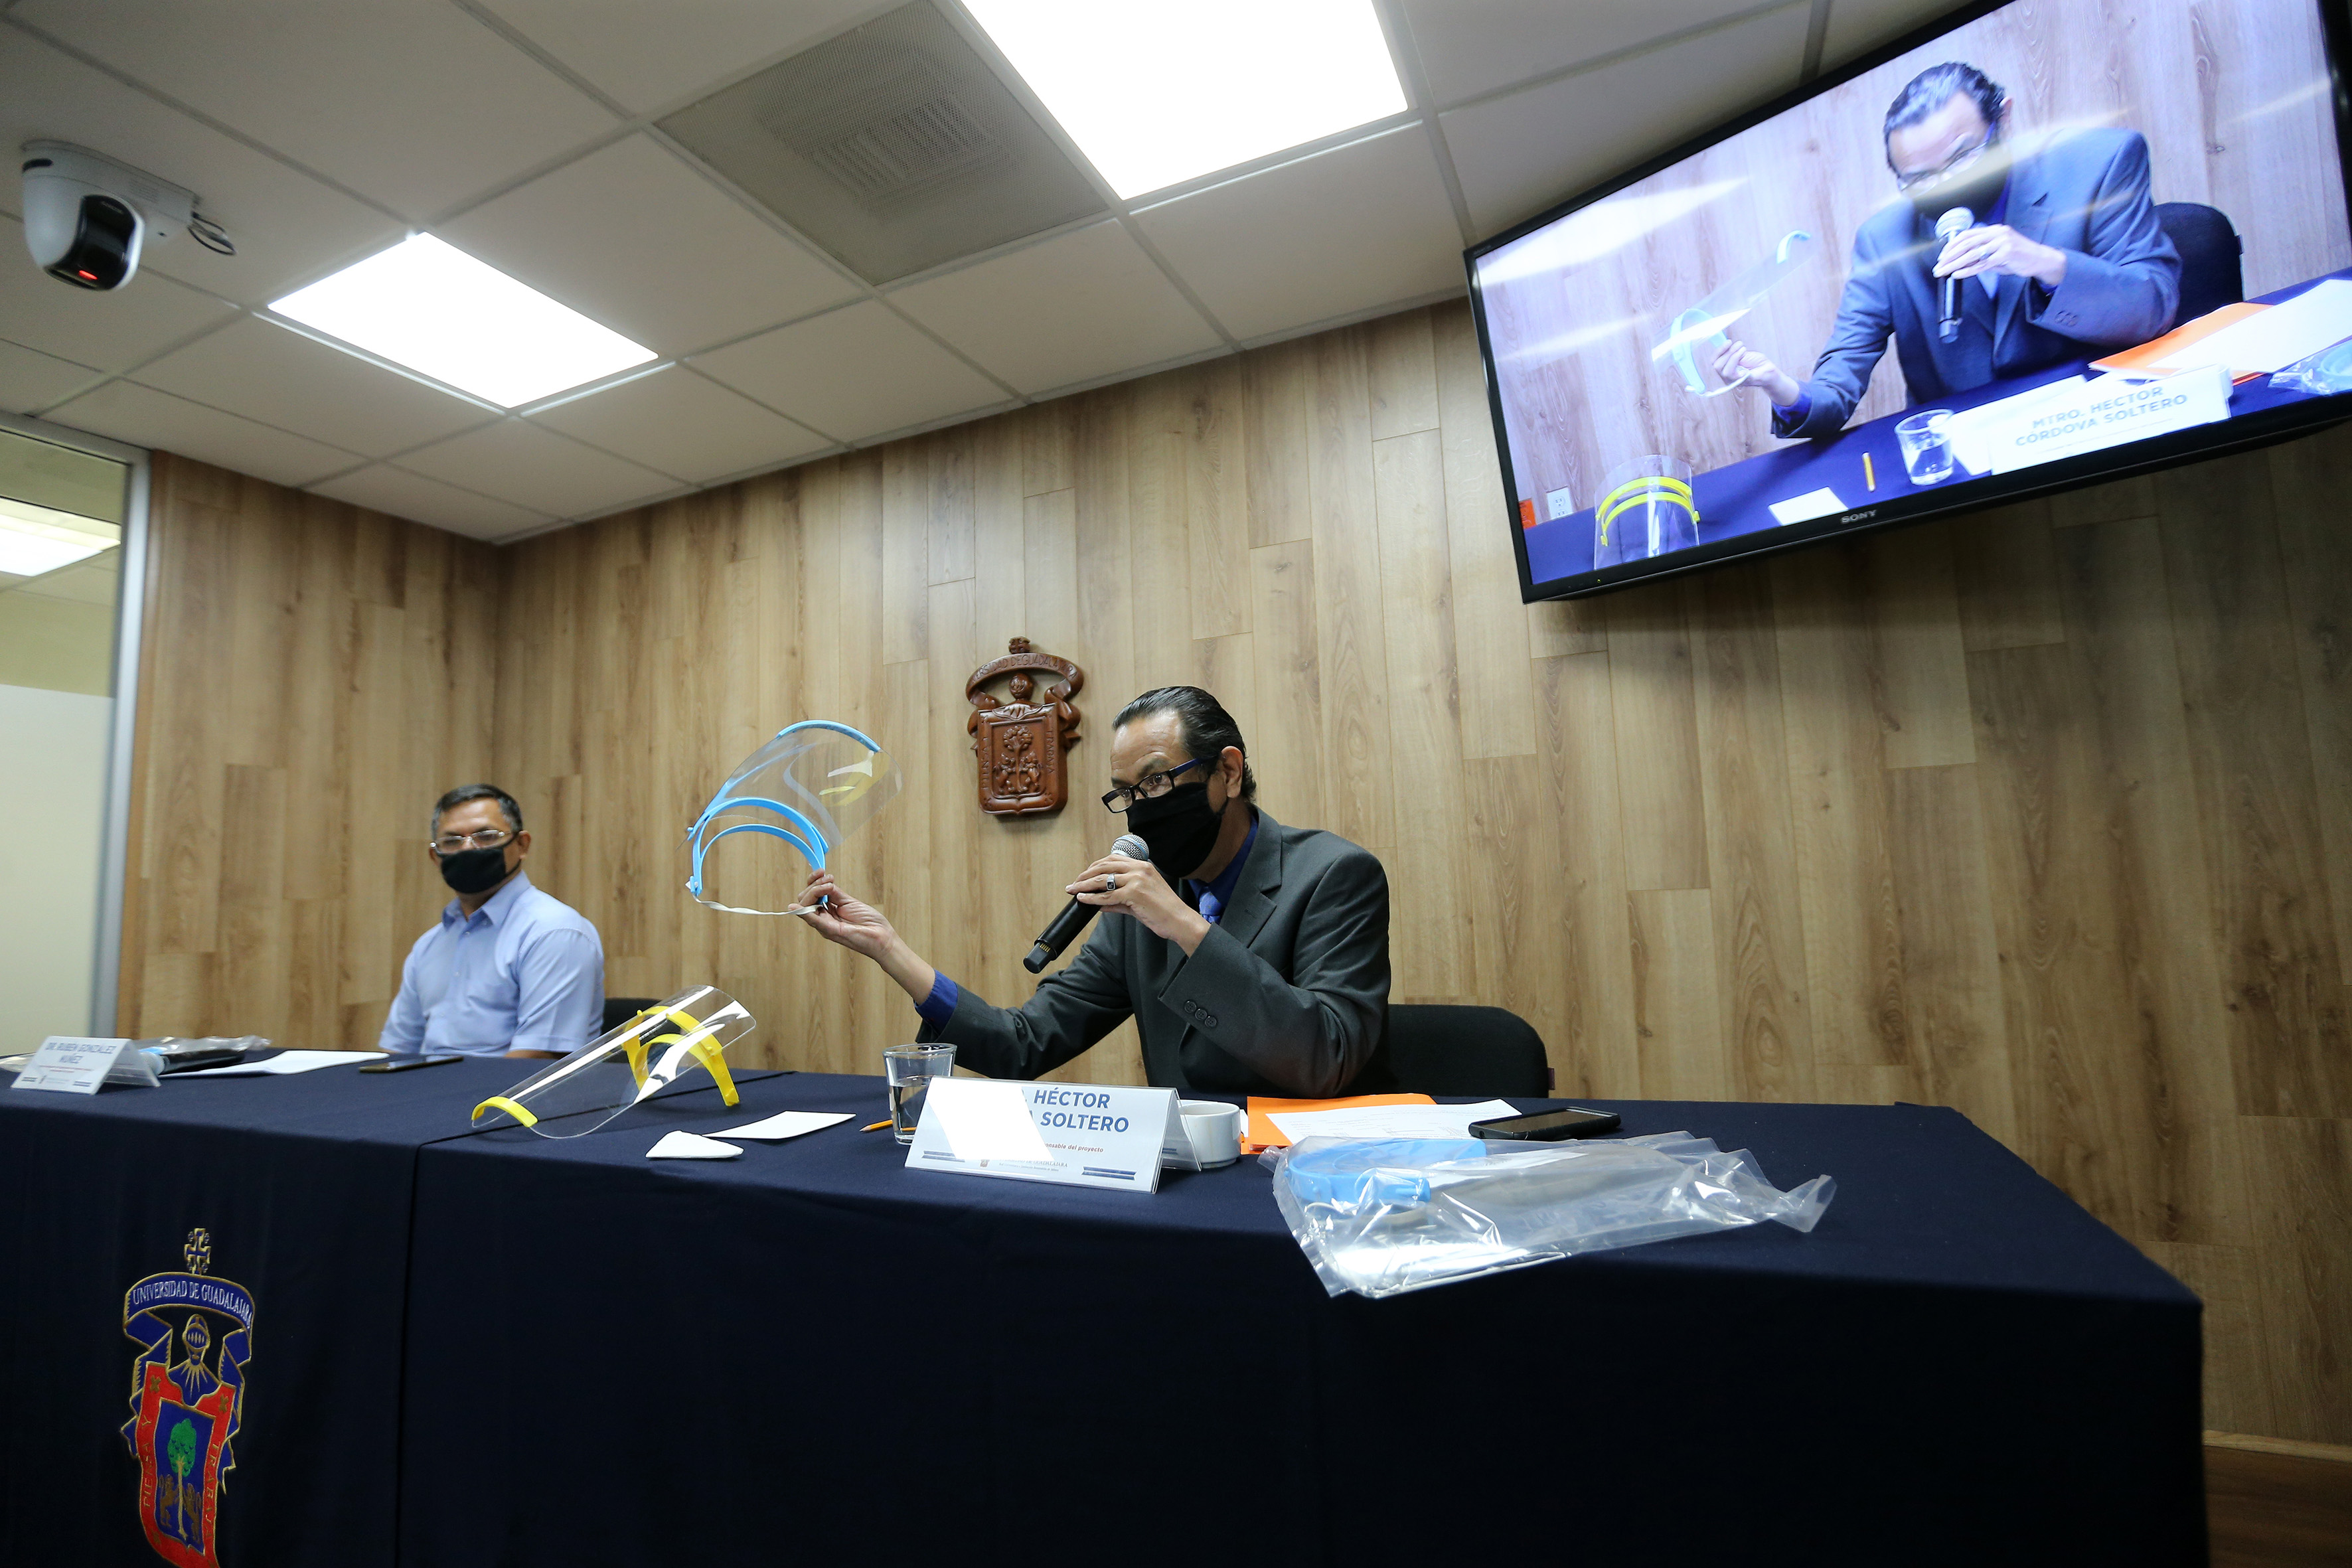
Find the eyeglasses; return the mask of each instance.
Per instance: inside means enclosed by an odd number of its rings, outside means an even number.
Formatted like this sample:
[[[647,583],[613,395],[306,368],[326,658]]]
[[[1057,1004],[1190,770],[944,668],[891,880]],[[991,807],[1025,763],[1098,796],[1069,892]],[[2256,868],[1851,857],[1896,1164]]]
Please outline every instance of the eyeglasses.
[[[1906,194],[1933,185],[1967,170],[1979,161],[1998,142],[1998,132],[1990,132],[1985,138],[1971,147],[1961,150],[1937,169],[1895,176],[1898,191]]]
[[[1114,813],[1125,814],[1138,799],[1145,800],[1160,798],[1170,793],[1176,776],[1192,768],[1204,766],[1213,759],[1196,758],[1160,772],[1145,775],[1130,785],[1118,785],[1105,793],[1101,798],[1107,808]]]
[[[488,827],[467,835],[444,835],[428,841],[436,853],[446,856],[469,849],[487,849],[499,847],[514,836],[510,831]]]

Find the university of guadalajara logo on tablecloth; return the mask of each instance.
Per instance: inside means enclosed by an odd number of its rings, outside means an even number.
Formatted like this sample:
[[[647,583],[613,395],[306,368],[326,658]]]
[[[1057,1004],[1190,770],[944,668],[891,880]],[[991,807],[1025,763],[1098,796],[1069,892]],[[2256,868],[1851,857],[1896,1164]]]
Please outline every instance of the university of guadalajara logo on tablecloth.
[[[217,1568],[218,1505],[225,1475],[235,1464],[230,1447],[241,1418],[245,1363],[250,1355],[255,1308],[250,1292],[233,1282],[209,1275],[210,1237],[202,1227],[192,1230],[184,1250],[187,1271],[151,1275],[131,1287],[124,1299],[123,1331],[141,1349],[133,1363],[130,1403],[134,1415],[121,1431],[140,1469],[139,1510],[144,1534],[159,1556],[181,1568]]]

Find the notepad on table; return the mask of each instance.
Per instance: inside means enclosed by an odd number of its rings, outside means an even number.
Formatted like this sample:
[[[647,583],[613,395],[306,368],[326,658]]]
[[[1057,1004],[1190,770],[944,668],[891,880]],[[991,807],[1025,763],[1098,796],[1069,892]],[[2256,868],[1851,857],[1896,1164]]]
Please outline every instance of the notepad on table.
[[[1316,1111],[1353,1107],[1434,1104],[1427,1094],[1402,1093],[1349,1097],[1328,1100],[1305,1100],[1252,1096],[1247,1102],[1249,1120],[1244,1142],[1245,1152],[1259,1152],[1267,1148],[1286,1146],[1293,1141],[1271,1119],[1274,1115],[1289,1112]]]

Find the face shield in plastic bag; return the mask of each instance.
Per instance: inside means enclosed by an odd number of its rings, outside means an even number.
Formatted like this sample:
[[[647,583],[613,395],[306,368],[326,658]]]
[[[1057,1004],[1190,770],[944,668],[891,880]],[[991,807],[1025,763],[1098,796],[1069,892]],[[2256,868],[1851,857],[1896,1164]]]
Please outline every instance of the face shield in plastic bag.
[[[1702,397],[1717,396],[1743,384],[1746,378],[1709,387],[1700,372],[1696,352],[1704,347],[1712,355],[1728,345],[1727,330],[1753,310],[1769,291],[1801,267],[1812,256],[1813,237],[1803,231],[1791,231],[1781,238],[1771,255],[1738,274],[1672,319],[1667,337],[1651,350],[1653,363],[1673,361],[1688,393]]]
[[[827,721],[805,721],[788,726],[733,771],[688,832],[691,870],[686,887],[698,901],[730,913],[776,914],[786,913],[808,871],[825,868],[828,854],[898,794],[904,781],[892,761],[871,739],[851,727]]]
[[[740,1102],[723,1049],[750,1033],[756,1025],[748,1010],[728,994],[709,986],[693,986],[646,1010],[475,1108],[471,1121],[478,1131],[519,1123],[547,1138],[570,1138],[592,1133],[631,1107],[652,1097],[699,1066],[710,1074],[730,1108]]]
[[[1342,1140],[1318,1136],[1269,1153],[1276,1203],[1329,1295],[1351,1292],[1376,1299],[1576,1255],[1775,1221],[1804,1234],[1812,1231],[1835,1194],[1832,1179],[1820,1175],[1785,1193],[1772,1186],[1748,1151],[1723,1152],[1709,1139],[1675,1131],[1626,1139],[1486,1145],[1472,1140]]]

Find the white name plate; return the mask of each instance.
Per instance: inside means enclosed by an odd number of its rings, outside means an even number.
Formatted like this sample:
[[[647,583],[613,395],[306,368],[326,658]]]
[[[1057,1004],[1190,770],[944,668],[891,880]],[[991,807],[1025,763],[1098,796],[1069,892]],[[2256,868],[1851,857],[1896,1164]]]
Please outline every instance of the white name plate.
[[[1162,1162],[1187,1169],[1198,1169],[1173,1089],[1044,1082],[1027,1084],[972,1079],[933,1079],[908,1154],[908,1168],[1155,1194]]]
[[[2116,374],[2051,389],[2054,395],[2028,403],[2012,416],[1993,422],[1980,437],[1993,473],[2003,473],[2228,418],[2231,384],[2225,367],[2210,366],[2153,381],[2137,381]]]
[[[135,1048],[131,1039],[64,1037],[48,1037],[15,1079],[14,1089],[93,1095],[105,1082],[156,1087],[160,1081],[152,1060]]]

